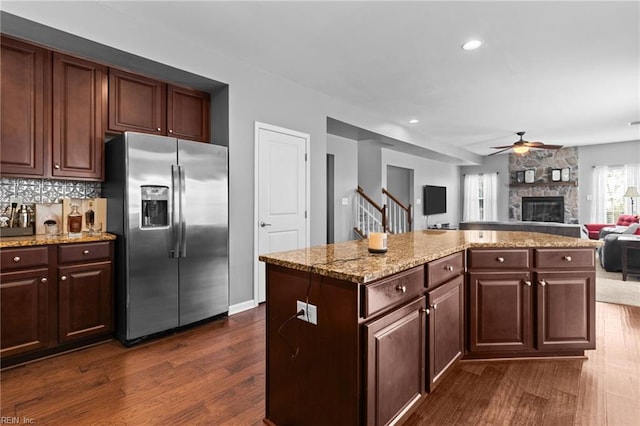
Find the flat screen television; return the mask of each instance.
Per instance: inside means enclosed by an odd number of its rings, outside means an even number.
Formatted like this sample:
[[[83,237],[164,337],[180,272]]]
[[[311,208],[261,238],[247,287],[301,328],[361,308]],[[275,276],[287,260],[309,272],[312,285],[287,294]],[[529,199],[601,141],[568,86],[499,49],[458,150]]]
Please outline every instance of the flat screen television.
[[[424,185],[423,190],[423,215],[430,215],[446,213],[446,187],[428,185]]]

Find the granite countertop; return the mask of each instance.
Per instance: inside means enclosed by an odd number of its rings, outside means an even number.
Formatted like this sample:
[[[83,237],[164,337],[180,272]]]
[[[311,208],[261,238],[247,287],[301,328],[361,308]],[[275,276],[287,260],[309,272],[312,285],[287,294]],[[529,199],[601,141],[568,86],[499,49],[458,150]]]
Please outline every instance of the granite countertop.
[[[561,236],[534,232],[422,230],[395,235],[389,235],[387,241],[388,251],[383,254],[373,254],[368,252],[368,240],[359,240],[289,251],[260,255],[259,259],[267,263],[318,274],[356,283],[366,283],[446,256],[472,247],[497,248],[572,248],[597,247],[601,245],[601,241]]]
[[[66,234],[62,234],[57,236],[37,235],[10,237],[4,237],[0,238],[0,248],[37,246],[59,244],[82,243],[90,242],[109,241],[117,239],[115,235],[107,233],[103,233],[99,235],[89,235],[85,232],[83,232],[82,236],[71,238]]]

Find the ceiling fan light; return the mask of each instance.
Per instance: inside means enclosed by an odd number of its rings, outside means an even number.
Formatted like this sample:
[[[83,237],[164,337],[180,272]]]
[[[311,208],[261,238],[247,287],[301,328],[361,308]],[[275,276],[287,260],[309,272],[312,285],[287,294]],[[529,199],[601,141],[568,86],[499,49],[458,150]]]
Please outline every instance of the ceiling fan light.
[[[516,154],[524,154],[528,152],[529,151],[529,147],[525,146],[514,146],[513,149]]]

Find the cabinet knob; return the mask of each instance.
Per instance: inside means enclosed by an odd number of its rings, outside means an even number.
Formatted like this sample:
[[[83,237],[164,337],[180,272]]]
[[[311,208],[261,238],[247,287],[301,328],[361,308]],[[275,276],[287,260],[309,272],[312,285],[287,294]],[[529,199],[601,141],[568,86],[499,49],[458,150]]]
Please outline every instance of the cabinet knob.
[[[13,259],[13,261],[17,263],[18,262],[20,262],[21,258],[19,256],[15,256]]]
[[[435,311],[437,308],[437,304],[433,304],[432,306],[431,304],[431,308]]]
[[[160,126],[159,128],[158,126],[157,131],[160,132],[161,130]]]
[[[397,287],[396,285],[396,289],[398,292],[405,293],[406,293],[406,286],[402,285],[398,285]]]
[[[531,281],[527,280],[524,281],[524,282],[527,286],[531,286],[532,285]]]
[[[83,253],[85,255],[87,255],[91,252],[88,250],[84,250]]]
[[[67,280],[67,276],[65,275],[61,276],[61,281],[65,281]]]
[[[496,259],[499,263],[502,263],[506,260],[502,257],[499,257]]]
[[[572,260],[572,257],[570,256],[564,256],[563,259],[569,262],[573,261]]]
[[[45,277],[44,277],[39,280],[43,283],[47,283],[48,281],[49,280]]]
[[[421,308],[420,311],[421,312],[426,314],[427,315],[431,314],[430,313],[430,309],[428,308]]]
[[[454,268],[453,266],[445,266],[445,269],[450,272],[453,272]]]
[[[174,132],[172,130],[168,130],[168,133],[172,134]]]
[[[60,169],[60,165],[58,164],[54,164],[54,169]]]
[[[541,286],[545,286],[546,284],[545,280],[542,280],[539,282]]]

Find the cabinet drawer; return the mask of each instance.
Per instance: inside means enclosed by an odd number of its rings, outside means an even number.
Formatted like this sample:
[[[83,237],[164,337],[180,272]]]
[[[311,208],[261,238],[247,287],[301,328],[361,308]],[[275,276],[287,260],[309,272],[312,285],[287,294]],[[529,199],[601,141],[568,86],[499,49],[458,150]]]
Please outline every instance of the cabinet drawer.
[[[464,256],[462,251],[428,263],[426,267],[427,279],[427,287],[432,288],[441,283],[446,281],[455,276],[464,272]]]
[[[59,245],[58,249],[59,263],[84,262],[110,258],[110,242],[98,242],[96,243],[83,243],[75,244]]]
[[[38,247],[8,249],[2,249],[0,252],[1,271],[5,271],[43,266],[48,266],[48,246],[40,246]]]
[[[555,269],[562,268],[591,268],[595,267],[595,250],[592,248],[587,248],[583,249],[536,249],[534,254],[535,264],[537,268],[551,268]]]
[[[421,266],[410,270],[402,272],[387,278],[364,286],[363,309],[363,316],[368,317],[389,307],[411,299],[421,294],[424,290],[424,268]]]
[[[478,270],[522,269],[529,269],[529,249],[470,249],[468,252],[468,268]]]

